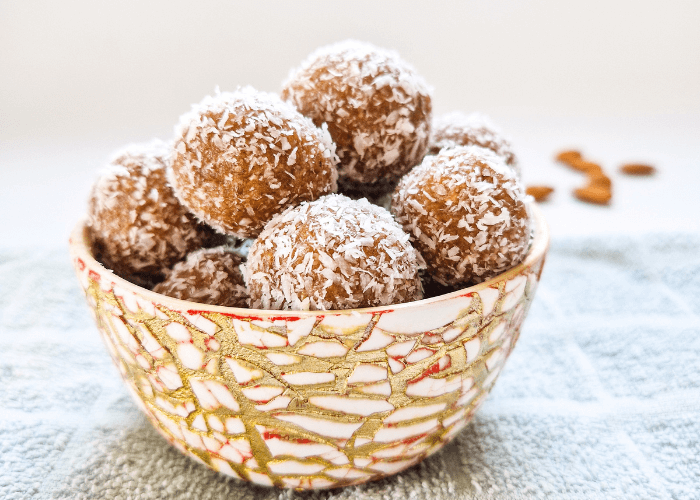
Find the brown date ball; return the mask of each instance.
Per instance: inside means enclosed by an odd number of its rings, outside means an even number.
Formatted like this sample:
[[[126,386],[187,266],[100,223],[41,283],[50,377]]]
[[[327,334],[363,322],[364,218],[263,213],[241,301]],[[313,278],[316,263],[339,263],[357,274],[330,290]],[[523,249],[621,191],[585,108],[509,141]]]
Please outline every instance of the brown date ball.
[[[312,202],[304,203],[281,214],[270,221],[250,249],[245,275],[251,299],[251,307],[269,309],[320,310],[357,308],[403,303],[422,298],[422,288],[418,272],[423,266],[422,259],[409,242],[409,237],[394,220],[388,211],[365,200],[352,200],[342,195],[329,195]]]
[[[331,136],[337,145],[340,160],[339,173],[341,180],[346,178],[364,184],[395,180],[419,163],[427,150],[432,116],[431,89],[412,67],[403,61],[396,52],[381,49],[367,43],[350,40],[318,49],[308,57],[283,85],[282,98],[290,102],[318,125],[327,123]]]
[[[207,97],[181,118],[180,123],[176,128],[176,140],[170,179],[177,196],[196,216],[221,232],[242,238],[257,236],[267,221],[284,209],[335,191],[337,178],[335,147],[327,131],[318,128],[290,105],[281,101],[277,96],[247,87],[233,92],[226,92]]]
[[[437,156],[427,156],[422,164],[403,177],[393,195],[391,209],[397,220],[412,237],[412,241],[425,260],[430,278],[442,285],[472,284],[482,282],[514,266],[524,258],[529,242],[531,225],[527,207],[525,191],[514,171],[506,165],[501,157],[484,148],[470,146],[442,150]]]
[[[459,146],[479,146],[490,150],[502,157],[507,165],[511,166],[520,176],[520,170],[516,156],[509,141],[503,135],[497,126],[485,115],[478,113],[467,114],[455,111],[436,117],[433,121],[429,147],[429,154],[436,154],[444,148],[453,148]]]
[[[154,291],[174,298],[212,305],[235,307],[247,307],[248,295],[240,268],[242,261],[240,256],[227,247],[223,246],[207,249],[203,249],[190,253],[184,261],[178,263],[168,272],[165,280],[154,287]]]
[[[99,260],[118,275],[139,285],[149,287],[160,279],[165,271],[191,251],[200,247],[214,237],[213,231],[196,220],[175,196],[166,179],[167,164],[172,151],[171,145],[157,140],[150,143],[132,145],[117,153],[93,186],[88,203],[88,223],[93,250]]]

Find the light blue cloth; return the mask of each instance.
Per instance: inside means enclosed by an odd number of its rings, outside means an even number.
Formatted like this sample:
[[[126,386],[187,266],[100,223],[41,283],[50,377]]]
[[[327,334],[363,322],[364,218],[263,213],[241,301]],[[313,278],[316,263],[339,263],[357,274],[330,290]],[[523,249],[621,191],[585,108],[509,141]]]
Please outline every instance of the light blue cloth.
[[[536,298],[517,345],[491,395],[471,425],[442,451],[398,476],[357,487],[307,495],[253,486],[220,476],[180,454],[160,437],[131,402],[98,336],[70,266],[67,251],[0,251],[0,499],[267,499],[300,497],[347,499],[587,498],[641,498],[700,499],[700,235],[573,239],[554,241]]]

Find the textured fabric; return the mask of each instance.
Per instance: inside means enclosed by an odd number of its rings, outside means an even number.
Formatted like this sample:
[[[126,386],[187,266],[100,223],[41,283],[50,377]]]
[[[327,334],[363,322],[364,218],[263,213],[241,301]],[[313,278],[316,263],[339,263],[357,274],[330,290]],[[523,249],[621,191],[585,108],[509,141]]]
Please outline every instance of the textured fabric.
[[[155,432],[131,401],[98,336],[71,269],[67,251],[0,251],[0,498],[7,499],[256,499],[315,498],[321,499],[624,498],[700,498],[700,234],[649,237],[569,239],[553,243],[536,299],[517,345],[491,395],[474,420],[448,447],[404,473],[373,483],[346,489],[303,494],[253,486],[220,476],[180,454]]]

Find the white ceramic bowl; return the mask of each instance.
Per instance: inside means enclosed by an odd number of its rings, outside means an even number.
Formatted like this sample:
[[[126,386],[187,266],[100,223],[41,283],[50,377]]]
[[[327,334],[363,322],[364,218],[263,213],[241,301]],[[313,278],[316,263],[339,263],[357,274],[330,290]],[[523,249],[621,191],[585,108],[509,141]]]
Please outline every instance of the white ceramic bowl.
[[[259,484],[299,489],[332,488],[376,479],[402,471],[440,449],[467,424],[492,387],[515,344],[535,292],[549,244],[548,228],[537,207],[532,207],[536,234],[524,262],[484,283],[441,296],[400,305],[341,311],[271,311],[220,307],[179,300],[143,289],[113,274],[92,258],[83,222],[75,228],[70,243],[73,264],[102,337],[131,394],[157,430],[181,452],[222,473]]]

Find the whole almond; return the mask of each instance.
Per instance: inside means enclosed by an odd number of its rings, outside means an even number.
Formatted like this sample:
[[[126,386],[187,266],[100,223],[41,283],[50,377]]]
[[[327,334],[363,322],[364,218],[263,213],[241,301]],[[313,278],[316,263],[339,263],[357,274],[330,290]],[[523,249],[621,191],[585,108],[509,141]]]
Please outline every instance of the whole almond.
[[[611,190],[611,179],[607,176],[601,171],[600,173],[589,174],[588,181],[589,179],[589,185],[592,186],[602,187]]]
[[[621,166],[620,169],[621,172],[627,175],[642,176],[649,176],[654,174],[657,170],[652,166],[647,164],[635,163],[629,163]]]
[[[546,201],[554,190],[551,186],[536,185],[538,186],[528,186],[525,193],[534,197],[535,201],[540,202]]]
[[[571,168],[585,173],[589,173],[602,172],[602,169],[600,165],[592,162],[587,161],[583,159],[578,159],[580,160],[575,160],[568,164]]]
[[[571,163],[581,159],[581,152],[574,150],[561,151],[556,157],[556,161],[557,160],[568,165],[572,164]]]
[[[574,195],[581,201],[603,205],[608,204],[612,196],[611,190],[603,187],[590,184],[584,187],[574,190]]]

